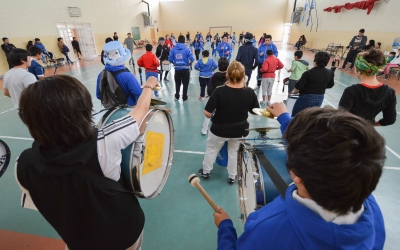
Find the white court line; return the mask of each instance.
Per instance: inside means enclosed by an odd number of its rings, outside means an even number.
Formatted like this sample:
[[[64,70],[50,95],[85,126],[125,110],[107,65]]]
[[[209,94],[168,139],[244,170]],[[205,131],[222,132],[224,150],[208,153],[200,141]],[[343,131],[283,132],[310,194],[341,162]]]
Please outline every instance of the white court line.
[[[384,166],[384,169],[391,170],[395,170],[400,171],[400,167],[394,167]]]
[[[0,99],[7,97],[8,96],[2,96],[4,97],[0,97]]]
[[[0,113],[0,115],[4,113],[8,112],[15,109],[16,108],[12,108],[12,109],[7,110]]]
[[[79,75],[92,71],[102,68],[104,69],[104,67],[105,66],[96,68],[83,72],[82,72],[78,74],[71,75],[69,75],[73,77]]]
[[[173,151],[177,153],[181,153],[196,154],[205,154],[205,152],[193,151],[187,151],[179,150],[175,150]]]
[[[28,138],[18,137],[4,136],[0,136],[0,138],[7,139],[23,140],[26,140],[33,141],[33,138]]]

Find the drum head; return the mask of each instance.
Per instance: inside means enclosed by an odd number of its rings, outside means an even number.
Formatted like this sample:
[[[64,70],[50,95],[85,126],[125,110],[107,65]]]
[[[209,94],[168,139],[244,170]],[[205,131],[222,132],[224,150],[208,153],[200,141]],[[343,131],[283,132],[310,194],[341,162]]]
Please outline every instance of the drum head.
[[[149,111],[140,127],[141,132],[144,130],[141,140],[142,147],[140,165],[136,176],[140,185],[141,192],[144,198],[151,199],[157,196],[161,191],[166,182],[171,168],[173,152],[173,130],[172,119],[167,111],[155,109]]]
[[[170,65],[170,62],[168,61],[163,61],[162,64],[166,65]]]
[[[241,213],[241,218],[243,221],[245,223],[250,213],[258,209],[256,196],[257,192],[261,192],[263,196],[263,191],[260,185],[260,175],[254,160],[254,156],[252,152],[247,149],[252,148],[252,146],[248,144],[241,144],[239,148],[238,158],[237,177],[239,196],[239,201]]]
[[[0,177],[3,175],[7,168],[9,164],[11,156],[11,154],[10,150],[8,146],[4,141],[0,140]]]

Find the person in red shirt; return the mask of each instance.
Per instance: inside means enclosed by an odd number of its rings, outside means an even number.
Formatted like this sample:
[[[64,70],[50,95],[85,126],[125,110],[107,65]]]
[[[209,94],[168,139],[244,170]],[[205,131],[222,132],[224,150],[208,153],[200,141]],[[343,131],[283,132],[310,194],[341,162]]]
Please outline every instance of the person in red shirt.
[[[168,33],[165,37],[165,43],[169,49],[170,51],[174,46],[170,38],[169,34]]]
[[[267,58],[263,63],[262,68],[259,70],[263,73],[262,78],[262,98],[263,98],[262,102],[259,103],[262,105],[266,105],[266,94],[268,94],[268,101],[267,105],[271,104],[270,103],[271,98],[272,94],[272,89],[275,79],[275,71],[278,70],[282,69],[284,66],[282,62],[276,57],[274,55],[272,50],[267,50]]]
[[[153,76],[157,78],[158,80],[158,69],[157,69],[160,65],[160,63],[156,56],[152,51],[153,47],[151,44],[147,44],[146,47],[146,53],[139,58],[137,62],[139,67],[141,67],[145,68],[146,80],[150,77]],[[158,93],[158,91],[153,92],[155,93],[156,99],[161,99],[161,98]]]

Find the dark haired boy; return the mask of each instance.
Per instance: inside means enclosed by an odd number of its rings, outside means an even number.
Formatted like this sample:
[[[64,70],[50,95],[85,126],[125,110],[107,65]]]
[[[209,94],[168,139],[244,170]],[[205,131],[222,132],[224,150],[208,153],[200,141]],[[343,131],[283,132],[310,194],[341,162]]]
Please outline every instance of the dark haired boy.
[[[44,74],[44,68],[37,62],[42,56],[42,50],[39,48],[35,46],[32,46],[29,50],[29,51],[31,55],[31,64],[28,70],[31,73],[35,76],[37,80],[42,79],[45,77]]]
[[[228,42],[228,38],[225,34],[222,38],[222,42],[219,43],[217,47],[217,50],[219,54],[219,57],[225,57],[229,59],[227,60],[230,60],[232,53],[232,48],[230,44]]]
[[[294,90],[290,93],[295,94],[299,93],[299,97],[293,107],[292,116],[294,116],[301,111],[307,108],[312,107],[320,107],[324,99],[324,95],[327,88],[332,88],[334,85],[334,75],[332,71],[325,68],[330,60],[330,55],[325,52],[319,52],[315,55],[314,62],[314,68],[303,73],[300,79],[295,85]]]
[[[1,47],[5,54],[7,60],[8,66],[9,64],[9,68],[10,70],[13,66],[10,61],[9,58],[9,57],[11,50],[16,48],[13,44],[9,43],[9,39],[7,37],[3,37],[2,39],[3,43],[1,46]]]
[[[348,63],[350,63],[349,70],[352,70],[357,54],[365,47],[368,39],[367,36],[364,35],[365,31],[364,29],[360,29],[358,35],[354,36],[347,47],[348,50],[349,48],[349,51],[341,68],[340,69],[344,70]]]
[[[146,47],[146,53],[139,58],[137,62],[139,67],[141,67],[145,68],[145,72],[146,80],[150,77],[153,76],[158,79],[158,67],[160,66],[160,62],[159,61],[154,53],[152,53],[153,46],[151,44],[147,44]],[[154,91],[154,92],[156,99],[161,99],[158,93],[158,91]]]
[[[175,72],[174,81],[175,79],[175,101],[178,101],[180,97],[180,90],[182,84],[183,86],[183,91],[182,98],[184,102],[188,100],[188,96],[187,94],[190,77],[190,71],[192,64],[195,59],[191,51],[185,44],[185,38],[182,34],[178,38],[178,43],[171,50],[168,58],[169,62],[174,64]]]
[[[72,48],[73,46],[74,52],[75,50],[79,61],[80,60],[82,59],[79,57],[79,53],[82,57],[81,49],[80,51],[80,46],[79,42],[76,37],[73,37],[73,40],[71,42]]]
[[[159,43],[159,44],[156,49],[156,56],[159,60],[161,65],[160,74],[160,82],[162,82],[163,78],[163,73],[164,71],[162,67],[162,62],[164,61],[168,61],[168,58],[170,50],[166,44],[165,45],[165,41],[164,37],[160,37],[158,41]],[[167,78],[169,71],[165,71],[164,81],[166,82],[170,81]]]
[[[200,95],[199,100],[204,101],[205,99],[205,91],[206,87],[209,82],[212,75],[212,73],[218,66],[215,61],[211,58],[209,58],[209,51],[205,49],[202,53],[202,59],[198,61],[197,62],[194,67],[196,71],[197,70],[200,71],[199,78],[199,80],[201,91]]]
[[[365,120],[346,111],[327,108],[312,108],[304,110],[295,117],[291,118],[284,104],[275,102],[271,107],[267,107],[268,111],[278,118],[284,138],[288,144],[287,151],[287,169],[294,183],[286,189],[285,198],[279,196],[270,203],[250,214],[246,223],[244,233],[237,239],[236,231],[228,215],[222,208],[218,207],[219,212],[214,213],[215,223],[218,228],[218,250],[233,249],[241,250],[256,249],[291,249],[295,250],[318,249],[330,250],[337,249],[383,249],[385,238],[385,231],[383,218],[379,207],[372,194],[377,185],[382,172],[385,156],[385,143],[383,137]]]
[[[296,51],[294,54],[294,61],[292,61],[291,70],[290,68],[287,72],[291,73],[290,77],[289,78],[288,91],[288,95],[292,92],[295,86],[295,85],[305,71],[306,72],[309,68],[309,63],[306,61],[301,59],[303,55],[303,51]]]
[[[5,73],[4,78],[4,87],[3,89],[4,95],[10,97],[14,106],[14,108],[19,109],[19,101],[22,91],[30,85],[36,82],[36,77],[31,73],[27,71],[31,64],[30,54],[27,50],[16,48],[11,50],[9,57],[10,62],[14,67]]]

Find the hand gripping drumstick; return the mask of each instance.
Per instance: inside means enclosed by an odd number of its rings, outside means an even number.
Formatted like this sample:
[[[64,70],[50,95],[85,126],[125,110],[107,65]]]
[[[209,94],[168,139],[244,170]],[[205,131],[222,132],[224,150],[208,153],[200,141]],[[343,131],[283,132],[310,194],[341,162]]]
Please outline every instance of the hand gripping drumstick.
[[[200,179],[195,175],[197,174],[193,174],[189,176],[188,180],[189,182],[193,187],[197,187],[200,192],[208,202],[214,210],[215,212],[219,213],[218,209],[217,211],[217,206],[212,199],[203,188],[200,184]]]

